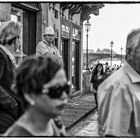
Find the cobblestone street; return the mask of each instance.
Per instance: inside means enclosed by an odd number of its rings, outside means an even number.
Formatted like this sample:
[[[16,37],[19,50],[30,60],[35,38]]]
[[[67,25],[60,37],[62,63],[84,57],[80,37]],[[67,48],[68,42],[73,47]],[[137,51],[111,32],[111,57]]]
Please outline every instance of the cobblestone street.
[[[84,137],[98,137],[98,124],[97,120],[98,116],[97,110],[96,112],[92,114],[82,121],[77,125],[69,132],[68,131],[68,136],[72,136],[77,137],[77,136]]]
[[[65,127],[66,125],[67,130],[71,129],[71,125],[73,125],[73,123],[74,123],[87,113],[91,110],[95,108],[96,105],[95,104],[94,98],[93,94],[86,94],[88,95],[80,96],[75,98],[69,99],[68,103],[65,109],[64,115],[62,116],[62,120],[63,120]]]

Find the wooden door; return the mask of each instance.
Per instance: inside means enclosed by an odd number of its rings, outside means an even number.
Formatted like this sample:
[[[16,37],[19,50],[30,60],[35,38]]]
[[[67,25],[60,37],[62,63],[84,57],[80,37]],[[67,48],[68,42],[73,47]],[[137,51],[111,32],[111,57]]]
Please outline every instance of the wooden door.
[[[25,11],[24,10],[23,17],[23,52],[28,55],[35,54],[36,48],[36,14],[35,12]]]

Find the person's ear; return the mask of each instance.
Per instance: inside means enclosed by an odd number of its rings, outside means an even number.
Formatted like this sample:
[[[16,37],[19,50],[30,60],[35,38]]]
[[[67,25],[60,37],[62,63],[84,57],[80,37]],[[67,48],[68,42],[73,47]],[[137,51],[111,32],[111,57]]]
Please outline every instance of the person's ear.
[[[32,95],[26,94],[24,94],[24,97],[27,102],[31,105],[33,106],[35,103],[35,95],[31,94]]]
[[[133,54],[133,50],[131,48],[127,48],[126,51],[126,57],[128,61],[132,60]]]

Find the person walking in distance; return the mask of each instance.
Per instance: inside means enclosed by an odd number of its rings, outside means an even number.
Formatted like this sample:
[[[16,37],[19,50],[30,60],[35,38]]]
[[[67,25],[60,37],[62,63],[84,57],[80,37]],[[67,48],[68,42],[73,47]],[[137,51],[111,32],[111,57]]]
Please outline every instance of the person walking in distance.
[[[125,64],[118,70],[116,71],[110,76],[99,86],[98,93],[98,100],[99,106],[98,111],[99,133],[100,136],[110,136],[123,137],[125,136],[130,137],[139,136],[140,138],[140,112],[139,114],[140,106],[140,29],[135,29],[129,33],[127,37],[126,48]]]
[[[63,65],[63,60],[61,55],[60,55],[59,51],[53,43],[55,36],[54,29],[50,26],[46,27],[45,30],[44,39],[40,42],[37,44],[36,51],[36,55],[46,55],[51,57],[56,61],[59,63],[62,63]]]
[[[91,79],[90,83],[91,81],[91,91],[93,92],[95,99],[96,106],[98,107],[97,94],[98,94],[97,91],[98,87],[107,77],[103,70],[103,65],[100,63],[98,63],[95,68],[93,73],[92,74]]]

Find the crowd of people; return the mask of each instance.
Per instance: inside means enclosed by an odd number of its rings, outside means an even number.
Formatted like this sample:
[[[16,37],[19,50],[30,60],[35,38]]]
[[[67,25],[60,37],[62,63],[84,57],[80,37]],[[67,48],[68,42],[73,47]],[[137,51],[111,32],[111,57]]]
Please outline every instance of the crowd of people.
[[[22,62],[18,68],[16,67],[14,53],[20,47],[21,43],[20,39],[22,26],[21,23],[12,21],[2,23],[0,27],[0,135],[3,136],[66,136],[65,126],[63,124],[61,117],[63,115],[65,106],[70,93],[71,83],[67,78],[65,73],[63,60],[57,48],[53,45],[54,35],[54,31],[52,27],[46,27],[43,41],[39,42],[37,45],[35,55],[27,56]],[[136,136],[140,136],[140,115],[139,111],[140,99],[140,29],[135,29],[127,37],[125,62],[123,66],[119,66],[109,67],[107,63],[104,65],[99,63],[92,68],[91,85],[91,90],[93,93],[98,110],[99,136],[107,137]]]

